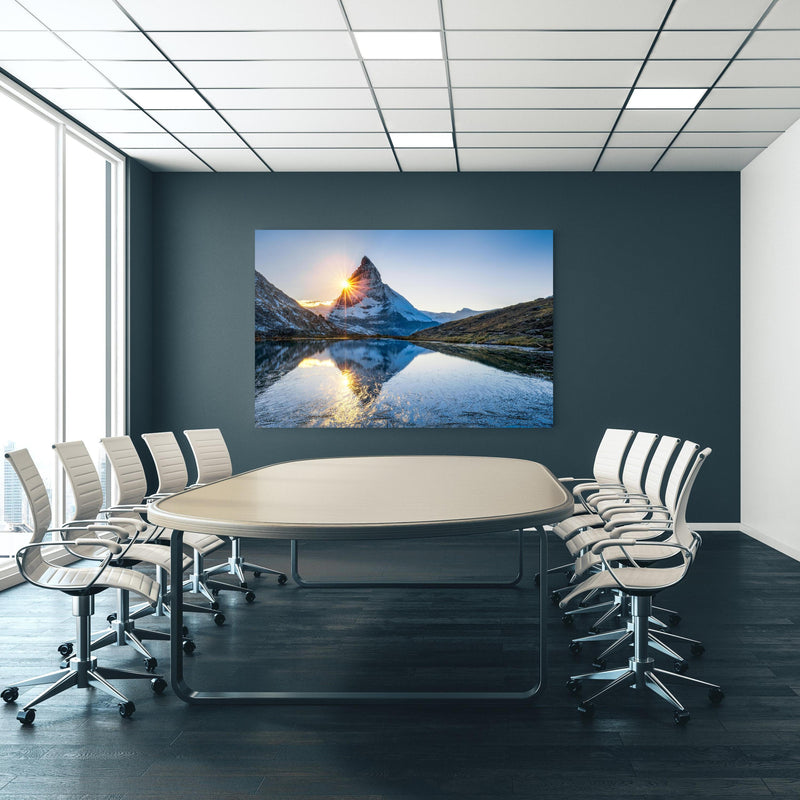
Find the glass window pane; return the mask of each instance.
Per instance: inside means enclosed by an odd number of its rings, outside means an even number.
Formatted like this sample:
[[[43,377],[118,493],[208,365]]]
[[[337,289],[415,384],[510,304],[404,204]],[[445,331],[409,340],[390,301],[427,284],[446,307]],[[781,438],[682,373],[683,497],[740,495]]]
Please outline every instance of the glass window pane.
[[[0,277],[0,373],[3,377],[3,387],[0,393],[0,445],[4,450],[28,448],[41,471],[48,488],[53,486],[53,454],[51,449],[56,433],[56,207],[57,198],[56,126],[0,91]],[[0,483],[0,519],[13,523],[26,521],[27,509],[12,469],[5,462]],[[13,537],[0,533],[0,553],[12,549]]]

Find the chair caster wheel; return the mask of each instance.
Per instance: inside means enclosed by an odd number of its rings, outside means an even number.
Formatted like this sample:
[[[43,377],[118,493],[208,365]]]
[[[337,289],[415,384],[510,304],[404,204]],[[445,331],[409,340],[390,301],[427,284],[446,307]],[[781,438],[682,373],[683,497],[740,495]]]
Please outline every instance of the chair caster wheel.
[[[23,725],[30,725],[34,722],[36,714],[35,709],[29,709],[26,711],[22,711],[18,712],[16,719]]]
[[[215,597],[219,596],[220,590],[219,588],[215,587],[211,589],[211,594]]]
[[[188,635],[189,631],[187,626],[183,625],[182,628],[182,636],[184,636],[184,637]]]
[[[158,664],[158,660],[154,657],[144,658],[144,664],[146,672],[154,672]]]
[[[261,577],[262,573],[263,572],[255,570],[253,571],[253,575],[256,579],[257,578]]]
[[[210,608],[215,611],[219,609],[220,607],[219,603],[216,601],[214,601],[210,603]]]
[[[681,621],[682,617],[677,614],[670,614],[667,619],[669,626],[677,626]]]
[[[287,582],[287,576],[284,574],[280,574],[282,575],[279,575],[277,580],[279,585],[285,585]]]
[[[717,704],[721,702],[724,699],[725,695],[722,689],[718,687],[713,687],[709,690],[708,695],[709,699],[712,703]]]
[[[117,619],[117,613],[110,613],[106,618],[108,624],[110,625],[114,623]]]
[[[580,692],[582,685],[581,681],[571,678],[567,680],[565,685],[567,690],[571,695],[575,695]]]
[[[61,656],[66,658],[73,653],[74,648],[72,642],[68,642],[62,644],[58,646],[57,651]]]
[[[10,703],[16,701],[19,695],[19,691],[17,687],[8,687],[3,690],[0,696],[5,703]]]
[[[676,710],[673,715],[674,721],[676,725],[685,725],[691,718],[689,712],[685,710]]]
[[[162,677],[156,677],[151,680],[150,685],[153,692],[158,695],[161,695],[167,687],[167,681]]]
[[[567,627],[572,627],[574,624],[574,617],[568,614],[564,614],[561,620],[563,625]]]
[[[538,587],[539,586],[541,581],[540,574],[537,573],[534,577],[534,585]]]
[[[691,654],[695,656],[699,656],[705,654],[705,647],[701,644],[691,644]]]
[[[593,717],[595,712],[595,708],[594,704],[590,701],[586,701],[579,704],[577,708],[578,712],[582,714],[585,718],[589,718]]]
[[[247,603],[252,603],[255,601],[256,597],[255,593],[251,591],[248,591],[244,596]]]
[[[191,639],[185,639],[182,644],[182,648],[185,654],[190,655],[196,650],[196,646],[195,642]]]
[[[607,663],[604,658],[598,658],[593,661],[591,666],[597,671],[600,671],[606,668]]]
[[[687,661],[683,660],[673,662],[675,671],[679,674],[683,674],[687,671],[689,666]]]
[[[570,643],[568,648],[570,653],[577,655],[581,653],[582,649],[582,643],[575,641]]]
[[[127,701],[124,703],[120,703],[118,706],[118,711],[121,717],[125,718],[129,718],[135,711],[135,704],[131,701]]]
[[[221,626],[225,623],[225,615],[219,612],[217,612],[213,615],[213,619],[216,625]]]

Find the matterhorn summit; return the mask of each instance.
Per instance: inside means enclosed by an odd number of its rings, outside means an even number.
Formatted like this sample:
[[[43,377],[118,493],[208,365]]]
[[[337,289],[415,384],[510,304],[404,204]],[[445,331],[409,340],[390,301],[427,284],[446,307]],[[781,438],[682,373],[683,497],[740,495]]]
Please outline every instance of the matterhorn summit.
[[[365,254],[357,269],[349,276],[348,285],[336,300],[327,316],[328,321],[349,332],[367,335],[406,336],[420,330],[438,325],[437,321],[415,307],[405,298],[382,281],[379,271]]]

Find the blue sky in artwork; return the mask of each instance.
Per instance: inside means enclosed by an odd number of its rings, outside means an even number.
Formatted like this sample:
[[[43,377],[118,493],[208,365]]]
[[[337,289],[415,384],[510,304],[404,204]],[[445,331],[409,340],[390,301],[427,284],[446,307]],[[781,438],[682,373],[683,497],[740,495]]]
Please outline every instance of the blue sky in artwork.
[[[255,230],[255,268],[280,289],[298,301],[322,301],[334,299],[341,292],[342,282],[358,267],[364,254],[375,264],[384,282],[422,311],[455,311],[464,307],[480,310],[502,307],[551,295],[553,291],[553,230],[506,230]]]

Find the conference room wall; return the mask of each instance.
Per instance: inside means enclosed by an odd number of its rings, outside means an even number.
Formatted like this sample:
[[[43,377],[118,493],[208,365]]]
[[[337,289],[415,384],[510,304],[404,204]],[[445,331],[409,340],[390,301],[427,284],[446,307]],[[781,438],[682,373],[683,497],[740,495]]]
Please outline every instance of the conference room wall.
[[[144,376],[151,388],[150,429],[179,431],[195,427],[221,427],[237,471],[288,459],[379,454],[472,454],[532,458],[547,464],[556,474],[588,474],[599,437],[608,425],[669,433],[711,446],[715,452],[697,485],[689,514],[697,522],[737,522],[739,513],[739,297],[739,173],[567,173],[241,174],[157,173],[152,176],[151,206],[144,201],[138,214],[152,214],[152,354]],[[433,429],[369,430],[255,429],[253,419],[253,300],[254,230],[273,228],[440,228],[549,228],[554,230],[555,339],[554,426],[550,429]],[[132,408],[132,433],[142,433],[148,412]],[[131,403],[148,402],[136,395]]]

